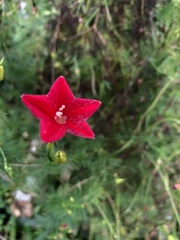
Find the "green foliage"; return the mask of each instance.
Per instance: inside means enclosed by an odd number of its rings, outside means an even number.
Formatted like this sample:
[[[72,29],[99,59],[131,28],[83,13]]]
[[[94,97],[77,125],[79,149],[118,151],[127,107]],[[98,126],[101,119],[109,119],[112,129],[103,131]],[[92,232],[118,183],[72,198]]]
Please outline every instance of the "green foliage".
[[[6,239],[50,239],[108,240],[113,239],[179,239],[179,191],[173,189],[173,185],[179,181],[179,166],[180,146],[179,141],[180,107],[179,70],[180,48],[179,44],[180,34],[179,26],[180,18],[178,0],[162,1],[99,1],[82,0],[78,1],[16,1],[0,2],[0,58],[5,57],[4,64],[5,78],[0,83],[0,145],[9,164],[13,169],[12,179],[4,169],[3,155],[0,155],[0,236]],[[55,151],[66,151],[67,162],[59,164],[49,162],[45,145],[39,141],[38,121],[23,107],[19,97],[24,93],[45,94],[58,75],[64,75],[76,96],[86,98],[95,98],[102,101],[102,107],[89,121],[97,135],[94,141],[77,138],[69,135],[55,144]],[[33,197],[30,202],[18,201],[15,197],[18,190]]]

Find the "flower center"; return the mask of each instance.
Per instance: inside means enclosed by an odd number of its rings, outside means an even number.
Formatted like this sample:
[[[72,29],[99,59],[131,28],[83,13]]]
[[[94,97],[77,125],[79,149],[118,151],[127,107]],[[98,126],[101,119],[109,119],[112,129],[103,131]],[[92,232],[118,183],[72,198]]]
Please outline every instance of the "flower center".
[[[65,107],[65,105],[62,105],[56,113],[56,114],[54,118],[57,123],[61,124],[65,124],[66,122],[67,116],[65,116],[63,115],[63,111]]]

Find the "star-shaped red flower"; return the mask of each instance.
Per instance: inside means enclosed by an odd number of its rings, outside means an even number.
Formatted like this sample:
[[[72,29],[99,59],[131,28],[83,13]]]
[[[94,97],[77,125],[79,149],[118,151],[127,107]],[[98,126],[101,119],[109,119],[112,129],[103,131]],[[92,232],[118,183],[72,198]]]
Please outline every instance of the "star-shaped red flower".
[[[65,136],[66,132],[83,138],[94,138],[94,134],[87,122],[86,122],[91,116],[100,106],[101,102],[96,100],[79,98],[74,97],[74,96],[65,79],[62,75],[54,82],[48,94],[44,95],[40,95],[22,94],[22,101],[26,106],[32,113],[36,118],[40,119],[40,132],[41,140],[47,143],[56,141],[61,138]]]

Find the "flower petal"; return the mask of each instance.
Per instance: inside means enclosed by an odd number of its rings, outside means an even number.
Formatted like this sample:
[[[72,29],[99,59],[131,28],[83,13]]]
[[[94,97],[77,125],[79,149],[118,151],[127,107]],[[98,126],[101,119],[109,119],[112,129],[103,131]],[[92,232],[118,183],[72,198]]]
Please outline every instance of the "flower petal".
[[[38,95],[24,94],[21,96],[22,100],[22,101],[27,108],[31,111],[34,116],[40,119],[41,118],[47,119],[48,118],[54,118],[55,114],[55,109],[54,109],[46,95]]]
[[[53,142],[58,140],[65,136],[65,125],[62,125],[58,124],[54,121],[45,120],[41,120],[40,123],[40,132],[41,140],[47,143],[49,142]]]
[[[98,109],[101,104],[101,102],[96,100],[88,99],[79,98],[75,98],[75,99],[72,104],[68,110],[67,116],[71,119],[72,118],[77,118],[82,120],[85,121],[92,116],[93,113]]]
[[[174,183],[173,189],[176,189],[174,190],[179,189],[180,191],[180,183],[178,184],[177,182],[175,185]]]
[[[94,139],[95,135],[91,128],[90,127],[87,122],[83,121],[77,121],[71,122],[73,121],[67,121],[66,124],[66,132],[67,132],[76,136],[84,138],[90,138]]]
[[[58,77],[56,80],[53,84],[47,96],[52,104],[53,104],[54,108],[57,110],[63,105],[67,106],[65,107],[67,108],[73,101],[75,97],[74,96],[65,79],[63,76]]]

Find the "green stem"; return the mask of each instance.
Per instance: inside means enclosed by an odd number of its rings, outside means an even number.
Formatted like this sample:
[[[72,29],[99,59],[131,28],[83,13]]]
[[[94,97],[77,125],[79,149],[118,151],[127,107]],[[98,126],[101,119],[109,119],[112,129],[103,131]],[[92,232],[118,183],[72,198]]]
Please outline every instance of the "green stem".
[[[1,147],[0,146],[0,150],[4,163],[4,169],[8,167],[7,162],[7,160]]]
[[[51,142],[47,144],[46,147],[48,158],[52,163],[53,161],[53,159],[51,154],[54,149],[54,142]]]
[[[0,62],[0,65],[3,65],[4,61],[4,57],[3,57]],[[1,1],[0,3],[1,5]]]
[[[51,151],[48,151],[48,159],[51,161],[49,162],[53,162],[51,155]]]
[[[115,234],[115,232],[113,228],[111,223],[103,210],[98,202],[96,202],[95,206],[96,206],[99,212],[106,223],[109,229],[110,233],[110,240],[114,238],[113,237]]]
[[[156,106],[159,101],[165,92],[174,81],[174,78],[170,78],[164,86],[160,91],[157,96],[154,100],[149,107],[140,118],[140,119],[137,126],[132,133],[131,137],[120,149],[116,150],[114,154],[112,155],[116,155],[122,152],[131,146],[131,145],[133,141],[135,136],[139,133],[141,126],[145,119],[148,115]]]
[[[152,103],[149,107],[140,118],[140,119],[136,128],[133,133],[135,134],[139,132],[140,130],[140,128],[142,124],[147,116],[154,108],[157,104],[161,98],[162,96],[169,87],[174,81],[174,78],[170,78],[169,80],[160,91],[159,93]]]
[[[180,226],[180,219],[178,211],[176,207],[176,205],[173,198],[169,185],[169,180],[166,175],[165,177],[161,171],[160,169],[159,172],[159,173],[164,184],[166,190],[169,196],[170,201],[175,215],[178,223]]]
[[[162,169],[160,169],[160,167],[152,158],[150,154],[146,153],[145,154],[147,157],[151,162],[154,166],[162,180],[164,184],[166,192],[167,192],[171,203],[172,208],[176,217],[178,223],[180,226],[180,219],[178,211],[174,200],[170,189],[169,183],[169,179],[167,174],[165,173],[164,168]]]
[[[8,166],[7,160],[3,151],[1,147],[0,148],[0,152],[2,156],[4,163],[4,170],[8,173],[11,178],[13,174],[13,172],[12,167],[10,166]]]
[[[113,154],[113,156],[119,154],[125,150],[130,147],[134,140],[134,139],[133,135],[130,139],[130,140],[127,141],[120,149],[116,150]]]

